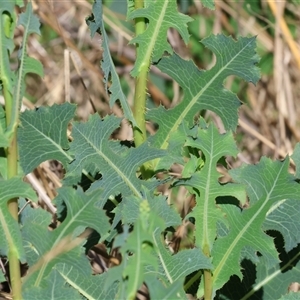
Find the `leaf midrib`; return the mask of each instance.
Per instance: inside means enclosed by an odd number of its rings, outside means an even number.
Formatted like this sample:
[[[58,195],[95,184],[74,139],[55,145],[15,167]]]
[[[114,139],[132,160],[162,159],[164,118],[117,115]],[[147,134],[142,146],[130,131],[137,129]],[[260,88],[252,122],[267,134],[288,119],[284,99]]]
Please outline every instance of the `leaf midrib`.
[[[133,192],[138,198],[142,198],[140,192],[131,182],[130,178],[127,178],[126,174],[125,174],[114,164],[112,160],[111,160],[100,150],[85,136],[76,126],[73,130],[77,130],[86,142],[95,150],[96,154],[97,154],[105,160],[110,166],[122,179],[126,184]]]
[[[89,293],[79,285],[76,282],[76,281],[70,278],[69,274],[72,273],[73,266],[71,266],[71,267],[67,274],[66,274],[61,271],[57,269],[56,270],[65,280],[66,282],[76,290],[79,292],[88,299],[91,300],[95,300],[97,299],[93,297],[91,293]]]
[[[8,127],[8,130],[14,130],[14,129],[17,124],[17,119],[19,108],[19,104],[21,101],[21,92],[22,82],[25,75],[24,71],[25,69],[25,62],[26,58],[25,57],[27,53],[26,54],[27,45],[27,41],[29,34],[29,28],[31,19],[33,15],[32,12],[29,15],[27,24],[23,25],[24,27],[24,35],[21,48],[22,49],[21,53],[21,57],[19,61],[21,62],[18,71],[18,78],[15,91],[16,91],[15,96],[13,100],[13,105],[12,118],[10,123]],[[28,11],[26,10],[25,14]]]
[[[159,33],[161,26],[162,28],[163,19],[166,13],[166,8],[168,5],[170,1],[169,0],[165,0],[164,4],[158,19],[157,20],[155,28],[154,26],[154,31],[150,40],[150,43],[147,49],[146,53],[145,58],[141,64],[140,68],[138,69],[141,70],[146,64],[148,69],[150,62],[150,60],[151,56],[154,50],[155,44],[157,40]]]
[[[203,251],[206,243],[209,247],[210,252],[211,251],[209,243],[209,232],[208,234],[209,228],[208,220],[209,210],[210,191],[211,181],[212,165],[213,161],[214,143],[213,144],[214,138],[213,136],[214,132],[212,129],[212,135],[211,140],[210,151],[211,159],[209,160],[208,173],[206,185],[205,190],[205,194],[203,218],[203,237],[204,243],[202,243],[202,249]]]
[[[246,299],[248,299],[248,297],[246,298],[247,295],[251,293],[251,295],[253,294],[252,291],[257,291],[266,284],[272,280],[277,276],[284,273],[285,270],[291,266],[294,262],[300,255],[299,251],[298,253],[283,266],[282,266],[277,270],[265,277],[266,278],[259,283],[254,286],[253,287],[249,293],[244,296],[241,300]]]
[[[160,149],[166,149],[168,144],[168,141],[172,132],[174,132],[182,122],[186,116],[193,107],[197,102],[198,98],[200,98],[204,93],[221,73],[233,62],[235,58],[239,56],[241,52],[245,51],[244,50],[248,45],[252,41],[249,41],[228,63],[222,67],[200,91],[192,99],[184,109],[177,119],[177,120],[166,135],[165,134],[165,138],[161,144]],[[155,163],[155,168],[159,162],[159,158]],[[192,93],[189,87],[188,89],[191,95]]]
[[[283,163],[278,173],[271,189],[267,195],[264,202],[262,204],[249,221],[245,225],[238,234],[230,245],[230,246],[224,254],[222,259],[216,268],[214,274],[214,281],[216,281],[218,277],[218,276],[226,262],[231,253],[233,252],[236,247],[236,246],[242,238],[245,233],[253,222],[255,221],[257,217],[265,207],[268,203],[270,199],[270,197],[275,187],[280,176],[282,170],[284,166],[284,164]]]
[[[32,124],[27,121],[26,119],[22,119],[22,123],[26,123],[27,124],[42,136],[58,149],[58,152],[62,153],[69,161],[73,160],[74,159],[70,156],[64,151],[63,152],[62,146],[57,143],[52,139],[50,138],[41,131],[36,127]],[[45,154],[47,154],[46,152]]]
[[[69,210],[70,220],[66,219],[66,225],[62,230],[55,240],[51,248],[47,253],[51,252],[60,241],[65,237],[65,233],[69,230],[70,227],[72,227],[74,222],[78,221],[80,214],[89,206],[93,204],[87,200],[82,207],[78,210],[76,214],[73,214],[72,206],[68,207],[71,209]],[[39,286],[41,279],[45,276],[43,276],[47,266],[50,261],[45,261],[42,265],[38,273],[37,278],[34,284],[34,286]],[[44,255],[46,254],[45,252]]]

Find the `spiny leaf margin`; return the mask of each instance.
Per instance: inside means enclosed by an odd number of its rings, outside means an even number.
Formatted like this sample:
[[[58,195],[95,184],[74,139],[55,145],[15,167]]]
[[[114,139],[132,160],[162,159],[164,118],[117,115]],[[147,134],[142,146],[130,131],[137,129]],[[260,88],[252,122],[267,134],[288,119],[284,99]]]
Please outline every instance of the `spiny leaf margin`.
[[[174,0],[166,0],[164,1],[152,1],[146,8],[135,10],[129,14],[129,19],[142,18],[146,18],[149,22],[148,26],[145,31],[145,32],[139,35],[130,41],[131,44],[135,43],[139,45],[137,57],[133,70],[131,71],[131,75],[135,77],[139,74],[141,69],[144,65],[149,66],[151,62],[157,62],[162,56],[166,52],[170,54],[173,53],[172,47],[170,45],[167,41],[167,32],[170,27],[175,28],[180,34],[186,44],[188,43],[189,35],[187,28],[187,23],[192,21],[192,18],[186,15],[179,13],[177,9],[177,2]]]
[[[163,72],[170,76],[183,88],[184,94],[183,100],[176,107],[166,110],[163,106],[147,111],[146,118],[155,122],[160,126],[153,139],[153,146],[160,149],[168,149],[168,144],[172,133],[176,132],[179,126],[184,120],[192,127],[195,115],[200,111],[206,109],[214,112],[221,117],[226,130],[230,130],[235,131],[238,121],[237,109],[240,107],[241,103],[237,96],[223,87],[223,83],[226,78],[231,75],[239,76],[245,80],[256,83],[261,75],[256,65],[260,59],[255,51],[256,41],[255,37],[250,38],[240,37],[236,42],[233,38],[221,34],[217,35],[211,35],[200,42],[216,54],[216,64],[208,71],[199,70],[191,60],[186,61],[176,54],[164,57],[158,62],[157,67]],[[154,169],[159,169],[159,159],[154,164]]]
[[[122,89],[119,77],[116,71],[113,60],[111,56],[108,41],[108,37],[106,32],[104,23],[103,19],[102,0],[95,0],[92,10],[92,14],[86,21],[91,31],[92,39],[97,31],[102,36],[102,40],[103,54],[101,66],[104,73],[105,88],[109,92],[110,98],[109,102],[111,107],[119,100],[121,105],[123,109],[125,118],[129,120],[134,127],[138,126],[137,125],[135,120],[131,109]],[[111,84],[108,88],[109,82],[110,75],[111,77]]]

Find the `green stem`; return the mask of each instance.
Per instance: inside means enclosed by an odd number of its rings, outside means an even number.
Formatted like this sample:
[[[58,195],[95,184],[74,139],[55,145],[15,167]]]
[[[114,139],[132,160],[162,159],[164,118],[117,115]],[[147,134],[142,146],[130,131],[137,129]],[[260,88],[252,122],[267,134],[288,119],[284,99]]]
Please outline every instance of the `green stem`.
[[[142,66],[138,75],[135,82],[134,108],[134,117],[136,121],[138,127],[134,127],[133,130],[135,145],[137,147],[144,143],[147,139],[146,126],[145,114],[146,110],[147,88],[147,83],[148,75],[150,64],[150,60]],[[135,32],[136,36],[141,35],[146,29],[145,18],[135,18]],[[141,171],[144,179],[150,178],[153,174],[152,169],[150,163],[146,163],[142,166]],[[135,0],[135,9],[139,9],[144,7],[144,0]],[[139,47],[140,45],[136,44],[136,52],[138,56]]]
[[[16,300],[22,299],[21,292],[21,277],[20,266],[17,249],[12,241],[10,241],[8,246],[9,246],[8,256],[9,264],[10,277],[13,295],[13,299]],[[18,154],[17,147],[17,140],[16,129],[10,146],[7,151],[8,178],[11,178],[17,175],[18,171],[17,158]],[[19,199],[15,198],[8,201],[8,209],[14,219],[18,222],[18,200]]]
[[[13,296],[13,300],[18,300],[22,299],[21,290],[21,278],[20,263],[18,257],[18,252],[14,243],[10,240],[8,243],[9,250],[8,251],[8,258],[9,264],[10,278]],[[7,155],[7,175],[8,179],[13,177],[18,174],[18,159],[17,136],[17,132],[15,128],[13,134],[10,146],[6,151]],[[7,128],[10,123],[12,118],[13,104],[13,99],[11,94],[5,81],[4,80],[2,85],[4,98],[5,98],[6,119]],[[18,222],[18,198],[8,200],[8,209],[13,218]]]
[[[135,146],[137,147],[141,145],[146,139],[146,125],[145,121],[146,91],[146,84],[147,80],[148,70],[141,70],[140,74],[137,76],[135,86],[134,108],[134,116],[138,126],[138,128],[134,127],[134,136]]]
[[[138,126],[138,128],[134,127],[134,139],[136,147],[140,146],[146,139],[146,128],[145,119],[146,97],[146,89],[148,70],[150,62],[149,62],[148,66],[146,65],[141,69],[136,79],[135,85],[134,108],[134,116]],[[135,18],[135,31],[136,37],[144,32],[146,27],[144,18]],[[135,9],[139,9],[144,7],[144,0],[135,0]],[[136,43],[136,53],[138,56],[139,47]]]
[[[204,279],[204,300],[212,300],[213,283],[211,270],[205,270],[203,271]],[[203,248],[203,252],[205,256],[210,257],[210,253],[209,246],[208,244],[205,244]]]
[[[205,270],[203,271],[204,277],[204,300],[212,300],[212,275],[210,270]]]

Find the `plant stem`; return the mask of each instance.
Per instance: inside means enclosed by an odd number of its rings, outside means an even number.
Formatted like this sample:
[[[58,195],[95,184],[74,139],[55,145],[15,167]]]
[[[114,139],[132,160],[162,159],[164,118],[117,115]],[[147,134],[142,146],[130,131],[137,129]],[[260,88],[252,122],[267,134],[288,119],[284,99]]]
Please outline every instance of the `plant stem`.
[[[142,144],[146,139],[146,128],[145,119],[146,97],[146,89],[148,70],[150,62],[149,61],[148,65],[144,65],[141,69],[136,79],[135,84],[134,108],[134,116],[138,126],[138,128],[134,127],[134,139],[136,147]],[[146,27],[144,18],[135,18],[135,31],[136,37],[144,32]],[[144,7],[144,0],[135,0],[135,9],[139,9]],[[138,56],[139,47],[136,43],[136,53]]]
[[[212,280],[212,275],[211,270],[206,270],[206,268],[203,272],[204,276],[204,300],[212,300],[212,289],[213,285]],[[203,248],[203,252],[205,256],[210,257],[210,253],[209,246],[208,244],[205,244]]]
[[[210,270],[205,270],[203,271],[204,277],[204,300],[212,300],[212,275]]]
[[[10,277],[13,295],[13,300],[17,300],[21,299],[21,278],[20,265],[16,248],[13,242],[9,240],[9,248],[8,255],[9,265]],[[17,139],[16,132],[14,132],[14,136],[10,146],[8,150],[7,156],[8,170],[8,178],[12,178],[14,176],[18,174],[17,165]],[[15,198],[8,201],[8,209],[14,219],[18,222],[18,200],[19,199]]]
[[[21,292],[21,277],[20,264],[18,256],[18,252],[13,242],[14,241],[9,240],[8,243],[9,248],[8,255],[9,266],[11,286],[12,287],[13,299],[16,300],[22,299]],[[18,174],[18,160],[17,137],[17,132],[15,128],[10,146],[6,151],[7,155],[7,175],[8,179],[13,177]],[[12,116],[12,106],[13,101],[11,93],[7,89],[5,83],[3,86],[3,94],[5,97],[6,119],[7,128],[11,122]],[[8,200],[8,209],[13,218],[18,222],[18,198]]]
[[[134,108],[134,117],[136,121],[137,125],[133,130],[135,145],[137,147],[144,143],[147,138],[146,128],[145,113],[146,109],[147,87],[147,83],[148,73],[150,65],[150,60],[142,66],[138,75],[135,82]],[[135,18],[135,32],[136,36],[142,34],[145,30],[146,26],[144,18]],[[147,163],[142,166],[141,170],[144,180],[152,176],[152,168],[150,167],[150,163]],[[139,9],[144,7],[144,0],[135,0],[135,9]],[[136,44],[136,52],[138,56],[139,47],[140,45]]]
[[[141,73],[137,76],[135,86],[134,108],[134,116],[138,126],[138,128],[134,127],[134,136],[135,146],[137,147],[141,145],[146,139],[146,128],[145,117],[146,95],[146,89],[147,73],[148,71],[141,70]]]

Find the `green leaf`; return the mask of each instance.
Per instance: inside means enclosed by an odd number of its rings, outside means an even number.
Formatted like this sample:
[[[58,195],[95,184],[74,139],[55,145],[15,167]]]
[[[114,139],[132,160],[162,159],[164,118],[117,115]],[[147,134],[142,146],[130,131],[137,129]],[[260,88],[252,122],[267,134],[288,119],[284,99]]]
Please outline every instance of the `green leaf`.
[[[119,100],[124,112],[125,117],[131,122],[133,126],[137,126],[136,122],[133,116],[133,114],[125,96],[122,89],[119,77],[116,71],[110,52],[109,46],[108,37],[105,30],[105,25],[102,17],[103,15],[102,4],[102,0],[96,0],[93,5],[92,14],[87,20],[87,23],[91,31],[91,37],[94,37],[95,33],[98,32],[102,35],[102,41],[103,53],[101,66],[104,73],[104,80],[106,89],[110,95],[110,108],[114,105],[117,100]],[[108,85],[110,80],[110,84],[109,88]]]
[[[82,273],[78,269],[63,263],[55,265],[55,268],[61,276],[65,279],[68,284],[75,289],[87,299],[117,299],[115,298],[117,291],[117,285],[113,286],[107,291],[104,289],[105,281],[107,280],[108,274],[104,273],[100,275],[91,275],[88,277],[84,277]],[[87,269],[86,272],[90,271],[90,266],[86,264],[82,266]],[[65,298],[68,299],[75,299],[73,298]]]
[[[147,161],[163,156],[166,152],[150,148],[146,142],[138,148],[128,148],[124,147],[123,153],[116,153],[115,150],[120,141],[115,141],[109,140],[110,136],[113,132],[120,124],[121,120],[111,115],[102,119],[96,114],[90,117],[87,123],[75,123],[72,130],[73,141],[70,145],[70,150],[75,159],[70,165],[69,169],[66,175],[66,183],[76,184],[80,178],[83,168],[89,172],[96,170],[102,174],[101,180],[94,182],[89,190],[104,189],[103,200],[107,199],[111,195],[117,195],[121,193],[124,198],[132,194],[141,198],[142,185],[151,190],[159,184],[156,180],[144,181],[137,178],[136,173],[137,169]]]
[[[67,128],[69,121],[73,118],[76,106],[67,102],[61,105],[54,105],[50,107],[42,107],[32,111],[28,110],[21,114],[20,119],[21,123],[18,130],[18,142],[20,146],[20,160],[21,166],[26,174],[30,172],[41,163],[47,160],[54,159],[59,160],[65,168],[72,158],[67,152],[69,146],[67,136]]]
[[[7,179],[7,158],[5,157],[0,157],[0,179]]]
[[[292,248],[296,247],[299,242],[300,244],[300,224],[298,218],[298,213],[300,210],[300,202],[296,199],[285,199],[280,201],[270,209],[267,215],[266,220],[263,225],[264,230],[278,230],[282,235],[284,239],[285,243],[285,247],[286,251],[290,251]],[[295,175],[298,179],[300,176],[300,144],[298,143],[295,148],[292,156],[291,156],[295,163],[296,167],[296,173]]]
[[[27,42],[29,35],[35,33],[40,34],[39,28],[40,24],[38,18],[33,14],[32,9],[32,5],[30,1],[26,7],[26,11],[19,16],[18,25],[22,25],[24,28],[23,38],[22,45],[19,51],[18,55],[19,61],[19,65],[17,73],[17,77],[14,88],[13,99],[12,118],[7,130],[9,134],[14,131],[14,130],[18,124],[18,117],[20,108],[25,90],[25,77],[27,73],[33,73],[43,77],[43,67],[40,61],[27,56]]]
[[[231,205],[222,205],[222,210],[226,213],[226,217],[228,221],[230,230],[228,235],[222,238],[218,238],[214,245],[212,253],[213,260],[213,264],[215,268],[213,273],[214,279],[214,288],[218,289],[224,285],[229,279],[234,274],[242,278],[242,274],[240,270],[240,262],[244,254],[243,251],[245,247],[248,247],[247,251],[250,252],[250,256],[255,256],[255,252],[259,251],[262,255],[266,257],[266,262],[269,266],[279,262],[278,254],[274,245],[273,239],[264,233],[261,228],[267,209],[265,209],[265,203],[260,210],[260,203],[258,202],[249,209],[241,212],[240,209]],[[250,251],[251,248],[252,254]]]
[[[278,264],[269,267],[264,257],[261,257],[257,266],[257,274],[255,283],[251,289],[243,299],[247,299],[256,292],[263,290],[264,299],[288,299],[286,295],[289,287],[292,282],[299,282],[300,265],[299,258],[300,258],[299,247],[292,253],[288,254],[285,260]]]
[[[184,282],[184,278],[182,278],[174,282],[166,287],[165,286],[162,282],[155,277],[153,276],[147,276],[146,283],[149,290],[150,295],[150,299],[158,299],[167,300],[171,299],[173,300],[178,299],[182,300],[183,299],[188,299],[182,287],[183,287]]]
[[[21,231],[24,242],[23,242],[27,260],[28,265],[31,266],[39,260],[41,253],[46,253],[48,248],[47,247],[47,243],[43,244],[44,240],[39,238],[42,236],[48,238],[49,232],[46,230],[51,222],[52,216],[46,210],[42,209],[33,209],[27,205],[20,215]],[[20,204],[23,207],[25,203],[21,199]],[[30,234],[35,234],[35,237],[31,238]]]
[[[296,166],[296,172],[295,176],[298,178],[300,178],[300,143],[297,143],[294,150],[293,155],[291,157],[293,160]]]
[[[4,275],[2,270],[0,273],[0,282],[5,282],[6,280],[5,276]]]
[[[108,272],[109,274],[108,282],[106,284],[107,288],[113,284],[117,280],[121,283],[119,289],[118,296],[119,298],[134,299],[137,291],[145,280],[145,276],[147,268],[150,265],[154,271],[152,272],[157,272],[158,268],[158,259],[155,254],[154,249],[153,233],[156,229],[161,233],[165,227],[164,221],[155,214],[151,209],[147,198],[139,201],[138,217],[133,227],[133,231],[128,234],[127,230],[117,238],[114,247],[120,247],[120,251],[122,254],[122,261],[121,265]]]
[[[165,224],[165,227],[175,226],[181,224],[181,219],[178,213],[171,207],[167,204],[167,200],[165,196],[159,195],[154,197],[150,195],[150,192],[145,189],[143,191],[143,195],[149,203],[150,208],[156,216],[164,220]],[[132,224],[138,219],[139,213],[139,207],[141,199],[137,197],[131,196],[132,197],[127,197],[114,209],[115,215],[113,225],[114,228],[121,219],[123,223],[128,224]]]
[[[295,247],[300,243],[300,226],[299,217],[300,205],[300,201],[296,199],[285,199],[280,201],[269,210],[267,214],[266,219],[263,225],[263,230],[275,230],[280,231],[284,239],[286,251],[289,251]]]
[[[169,140],[172,133],[177,131],[179,125],[186,119],[190,128],[193,124],[195,115],[201,110],[207,109],[212,111],[221,117],[226,129],[236,130],[238,119],[237,110],[241,104],[237,96],[223,87],[223,83],[226,78],[231,75],[239,76],[245,80],[256,83],[259,78],[259,71],[256,65],[259,59],[255,51],[255,38],[246,38],[240,37],[236,42],[230,37],[222,35],[212,35],[201,42],[216,55],[216,64],[208,71],[199,70],[193,62],[184,60],[175,54],[169,57],[163,57],[157,65],[160,70],[173,78],[183,88],[184,94],[184,98],[178,105],[171,109],[167,110],[161,106],[146,113],[146,118],[159,124],[159,129],[154,138],[154,146],[161,149],[167,149]]]
[[[170,136],[170,138],[168,142],[168,155],[165,156],[160,159],[157,160],[158,164],[156,168],[158,169],[156,170],[162,170],[169,169],[174,163],[178,163],[179,164],[184,165],[184,157],[183,147],[185,142],[188,135],[193,135],[193,131],[197,131],[197,128],[189,129],[189,126],[185,123],[187,122],[182,122],[184,123],[180,124],[176,132],[172,132]],[[155,145],[156,143],[156,136],[151,136],[149,139],[150,144],[154,143]]]
[[[135,224],[133,231],[129,236],[126,244],[122,248],[123,254],[128,260],[128,262],[124,268],[123,273],[123,278],[128,278],[126,287],[127,293],[129,299],[133,299],[137,291],[141,286],[145,278],[146,268],[149,265],[151,265],[153,269],[158,270],[158,261],[153,252],[153,249],[151,243],[152,241],[151,232],[149,228],[144,228],[143,221],[149,221],[139,219]],[[124,255],[126,250],[133,253],[133,256]]]
[[[22,263],[25,263],[26,259],[19,227],[18,222],[13,218],[8,210],[7,203],[8,200],[22,196],[22,197],[26,197],[36,201],[37,197],[31,186],[24,182],[23,182],[21,178],[15,177],[8,180],[0,180],[0,226],[1,224],[0,233],[0,254],[3,256],[7,256],[8,252],[8,246],[9,244],[13,245],[18,257]]]
[[[1,7],[0,12],[2,15],[3,20],[2,18],[3,23],[0,25],[3,26],[3,31],[4,35],[8,38],[13,39],[14,35],[14,30],[16,26],[16,14],[14,10],[15,2],[16,1],[5,1]],[[8,52],[11,53],[11,51]]]
[[[24,5],[24,1],[22,0],[15,0],[16,5],[20,6],[18,7],[23,7]]]
[[[29,2],[26,7],[26,11],[24,13],[20,14],[18,21],[18,26],[21,25],[23,26],[26,31],[25,36],[27,36],[32,33],[36,33],[36,34],[40,35],[40,29],[39,31],[40,24],[39,20],[32,12],[32,6]]]
[[[45,277],[41,284],[38,286],[34,286],[31,288],[29,288],[23,292],[23,300],[36,300],[45,299],[47,294],[47,299],[58,299],[62,300],[69,299],[77,300],[80,299],[84,299],[77,291],[66,285],[66,281],[58,271],[55,268],[49,275]]]
[[[212,269],[213,267],[210,261],[207,257],[203,255],[199,249],[195,248],[193,249],[183,250],[173,255],[166,248],[166,247],[162,241],[161,236],[158,230],[155,230],[153,233],[155,244],[160,261],[161,265],[160,270],[160,279],[163,281],[167,280],[171,283],[175,282],[180,279],[185,277],[195,271],[202,269]]]
[[[81,268],[79,260],[82,255],[84,250],[79,247],[85,240],[85,238],[77,238],[87,227],[96,230],[101,236],[106,234],[110,227],[110,225],[104,211],[95,205],[101,196],[98,191],[93,193],[84,193],[79,187],[76,191],[72,188],[65,187],[58,190],[59,194],[58,197],[65,203],[67,211],[67,216],[59,227],[52,231],[48,231],[49,220],[41,218],[36,210],[33,210],[22,218],[23,225],[22,232],[25,246],[31,263],[26,280],[30,279],[28,285],[38,285],[41,281],[51,270],[57,263],[61,262],[75,266],[79,269]]]
[[[6,97],[5,93],[7,92],[12,95],[13,87],[13,77],[14,79],[13,73],[10,68],[10,55],[14,48],[14,42],[10,33],[14,32],[15,25],[15,19],[16,17],[14,11],[14,1],[2,1],[0,9],[0,15],[1,19],[0,26],[0,72],[1,86],[4,92],[5,97]]]
[[[234,184],[230,183],[226,184],[220,184],[219,179],[221,175],[216,168],[219,159],[226,155],[236,156],[237,150],[232,133],[220,134],[214,125],[210,125],[207,129],[198,129],[198,134],[196,138],[189,137],[185,145],[201,150],[205,157],[205,164],[201,170],[193,174],[190,178],[179,180],[173,184],[175,186],[179,185],[192,186],[199,194],[196,200],[197,203],[189,217],[190,216],[195,218],[196,236],[196,245],[202,249],[206,247],[211,250],[217,234],[217,223],[220,219],[225,221],[222,211],[216,205],[216,198],[222,196],[233,196],[245,203],[246,196],[242,185]]]
[[[290,292],[286,295],[282,296],[279,300],[299,300],[300,298],[300,292]]]
[[[295,180],[294,176],[288,173],[289,160],[287,157],[283,162],[277,161],[273,162],[269,159],[263,157],[259,164],[244,166],[240,169],[236,169],[229,171],[235,181],[245,184],[250,201],[250,207],[242,211],[238,208],[231,205],[222,205],[222,210],[226,212],[226,217],[229,224],[229,232],[227,236],[217,239],[214,245],[212,255],[215,268],[213,273],[214,279],[214,285],[216,289],[220,288],[229,279],[231,275],[235,274],[241,277],[239,260],[244,247],[251,247],[253,252],[258,251],[264,256],[265,263],[268,268],[279,262],[277,251],[274,246],[273,239],[265,234],[262,229],[263,223],[270,208],[278,202],[287,199],[299,199],[300,191],[300,186]]]
[[[0,148],[5,148],[9,146],[9,136],[7,136],[6,131],[6,115],[4,110],[2,106],[0,104]]]
[[[133,77],[136,76],[140,73],[140,69],[145,65],[148,66],[151,61],[156,62],[161,58],[164,52],[173,53],[172,47],[170,45],[167,40],[167,32],[169,28],[174,28],[179,32],[186,44],[188,43],[189,35],[187,28],[187,23],[193,20],[189,16],[179,13],[177,9],[177,4],[175,0],[167,0],[163,1],[153,1],[145,8],[133,11],[129,16],[130,19],[141,18],[146,18],[149,22],[148,26],[145,31],[145,32],[132,39],[130,43],[134,43],[139,45],[138,53],[134,67],[131,73]]]
[[[215,10],[215,7],[214,0],[201,0],[201,1],[205,7],[207,7],[213,10],[214,8]]]
[[[166,246],[161,237],[161,232],[165,229],[166,225],[162,217],[157,216],[156,211],[151,208],[149,199],[147,195],[147,199],[142,200],[136,199],[139,203],[138,210],[133,212],[138,215],[137,219],[133,227],[133,231],[129,233],[126,231],[116,239],[114,247],[119,247],[123,254],[122,264],[114,270],[109,270],[110,278],[107,283],[107,287],[111,286],[117,279],[121,284],[118,296],[121,298],[134,296],[137,290],[141,285],[144,280],[149,287],[155,282],[155,291],[150,289],[150,293],[159,299],[171,299],[166,297],[167,294],[174,299],[178,299],[179,294],[182,300],[185,296],[183,288],[183,281],[187,275],[195,271],[203,268],[208,269],[212,267],[209,259],[202,254],[198,249],[188,250],[184,250],[174,255],[165,249]],[[159,282],[165,283],[162,286]],[[157,201],[159,199],[153,198]]]
[[[14,1],[6,1],[1,4],[0,11],[0,92],[1,90],[7,107],[11,107],[12,103],[13,87],[15,79],[15,75],[10,66],[10,56],[13,51],[14,47],[13,35],[16,24],[16,15],[14,9]],[[0,107],[0,147],[7,147],[9,146],[12,133],[7,131],[6,121],[5,118],[5,114],[2,107]]]

